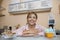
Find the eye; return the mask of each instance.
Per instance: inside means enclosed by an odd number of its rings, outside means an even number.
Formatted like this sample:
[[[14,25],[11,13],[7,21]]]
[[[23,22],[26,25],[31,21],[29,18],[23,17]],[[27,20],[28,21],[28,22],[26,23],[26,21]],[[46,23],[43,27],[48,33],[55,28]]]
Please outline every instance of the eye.
[[[36,19],[36,17],[32,17],[35,19]]]
[[[32,18],[30,15],[29,18]]]

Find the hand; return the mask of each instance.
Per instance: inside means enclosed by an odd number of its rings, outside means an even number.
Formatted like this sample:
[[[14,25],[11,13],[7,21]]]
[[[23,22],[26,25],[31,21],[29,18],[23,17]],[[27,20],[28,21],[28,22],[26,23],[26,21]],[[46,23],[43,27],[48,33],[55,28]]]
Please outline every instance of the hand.
[[[40,30],[35,29],[33,30],[25,30],[23,31],[23,35],[28,36],[34,36],[38,35],[39,31]]]
[[[33,34],[34,32],[30,30],[25,30],[24,29],[23,34]]]

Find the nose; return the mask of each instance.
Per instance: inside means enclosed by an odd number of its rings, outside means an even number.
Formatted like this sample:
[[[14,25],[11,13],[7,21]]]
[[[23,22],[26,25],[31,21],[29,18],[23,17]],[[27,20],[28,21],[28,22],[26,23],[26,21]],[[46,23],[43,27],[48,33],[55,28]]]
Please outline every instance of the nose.
[[[31,20],[35,19],[33,18],[32,16]]]

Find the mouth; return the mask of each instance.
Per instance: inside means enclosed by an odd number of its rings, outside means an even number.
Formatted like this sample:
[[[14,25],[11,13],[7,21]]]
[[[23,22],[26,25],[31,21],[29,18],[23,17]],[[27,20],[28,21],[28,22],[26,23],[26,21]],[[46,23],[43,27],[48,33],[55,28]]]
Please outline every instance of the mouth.
[[[30,20],[30,23],[34,23],[34,21],[32,20]]]

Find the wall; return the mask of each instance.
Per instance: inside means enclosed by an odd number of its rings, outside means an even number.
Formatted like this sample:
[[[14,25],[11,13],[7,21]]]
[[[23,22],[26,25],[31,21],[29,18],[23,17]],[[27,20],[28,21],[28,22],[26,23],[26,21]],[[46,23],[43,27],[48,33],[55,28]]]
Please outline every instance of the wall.
[[[10,2],[10,0],[4,0],[2,4],[3,7],[7,9],[2,12],[2,13],[6,15],[4,17],[0,17],[0,25],[1,27],[0,28],[2,28],[2,26],[6,25],[10,25],[14,26],[18,24],[20,24],[22,26],[26,24],[26,18],[27,14],[15,15],[10,15],[8,12],[8,5]],[[51,11],[52,12],[46,12],[36,13],[38,14],[38,18],[37,23],[43,26],[48,27],[48,15],[49,13],[53,13],[56,21],[55,27],[56,29],[60,29],[60,20],[59,22],[60,19],[59,8],[58,9],[59,4],[57,0],[53,0],[52,3],[53,3],[53,7]]]
[[[53,0],[53,7],[51,12],[54,14],[56,22],[55,27],[56,29],[60,29],[60,19],[59,8],[59,1],[55,0]]]

